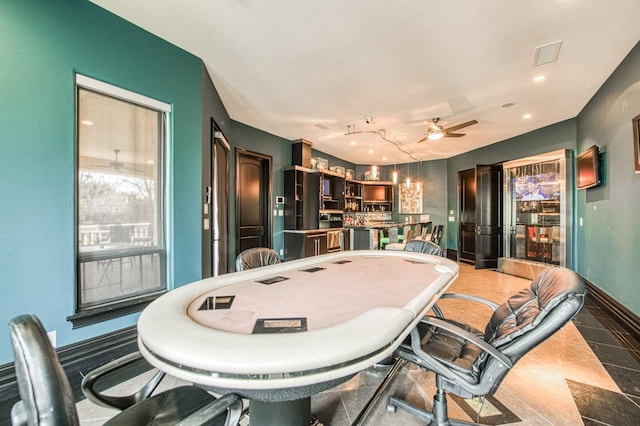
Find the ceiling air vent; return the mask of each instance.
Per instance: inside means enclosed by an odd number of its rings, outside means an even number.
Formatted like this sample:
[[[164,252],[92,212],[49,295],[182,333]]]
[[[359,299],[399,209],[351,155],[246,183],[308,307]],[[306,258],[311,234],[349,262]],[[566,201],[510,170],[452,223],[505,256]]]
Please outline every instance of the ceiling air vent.
[[[562,45],[562,39],[548,44],[536,47],[534,54],[534,61],[533,65],[537,66],[557,61],[561,45]]]

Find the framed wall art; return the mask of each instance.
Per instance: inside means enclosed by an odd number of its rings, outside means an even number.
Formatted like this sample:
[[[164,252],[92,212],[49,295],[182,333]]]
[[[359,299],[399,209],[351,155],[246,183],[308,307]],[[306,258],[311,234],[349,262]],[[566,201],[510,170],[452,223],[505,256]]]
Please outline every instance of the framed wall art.
[[[422,214],[422,185],[410,184],[408,187],[405,182],[404,183],[399,184],[399,201],[400,205],[399,210],[399,214]]]

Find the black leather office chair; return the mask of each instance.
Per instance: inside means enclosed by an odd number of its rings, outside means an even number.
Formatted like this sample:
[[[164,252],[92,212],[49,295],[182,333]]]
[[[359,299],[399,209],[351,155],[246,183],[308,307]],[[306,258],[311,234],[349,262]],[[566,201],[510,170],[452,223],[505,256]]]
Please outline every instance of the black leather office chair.
[[[494,312],[486,326],[484,333],[467,325],[443,318],[442,311],[439,306],[434,308],[435,317],[426,316],[411,333],[410,341],[400,346],[396,354],[426,370],[434,371],[437,389],[433,404],[433,413],[422,410],[394,396],[389,396],[387,408],[392,413],[399,407],[420,418],[430,425],[455,425],[476,424],[448,419],[446,392],[451,392],[466,399],[494,393],[503,379],[517,361],[530,350],[556,332],[579,312],[583,305],[586,292],[583,280],[574,272],[565,268],[553,268],[540,273],[530,285],[513,296],[501,305],[470,295],[447,294],[441,298],[458,298],[482,303],[490,307]]]
[[[442,256],[443,252],[442,248],[438,245],[430,241],[413,239],[407,242],[404,247],[404,251],[412,252],[416,252],[436,255],[438,256]]]
[[[236,271],[241,271],[279,263],[280,263],[280,259],[276,251],[270,248],[262,247],[256,247],[254,248],[246,249],[239,254],[236,259]]]
[[[35,315],[21,315],[9,321],[9,326],[15,361],[16,376],[21,400],[12,407],[11,420],[13,425],[30,425],[56,426],[79,425],[79,419],[72,390],[64,371],[41,323]],[[242,410],[242,402],[239,396],[230,393],[217,399],[202,389],[194,386],[184,386],[172,389],[148,398],[162,377],[157,374],[151,379],[149,384],[136,394],[122,397],[86,394],[89,399],[102,405],[124,410],[105,423],[107,425],[174,425],[183,421],[189,425],[234,425],[238,423]],[[136,359],[136,353],[115,361],[100,369],[97,375],[101,376]],[[83,392],[94,392],[93,385],[98,378],[90,374],[92,382],[88,385],[83,384]]]

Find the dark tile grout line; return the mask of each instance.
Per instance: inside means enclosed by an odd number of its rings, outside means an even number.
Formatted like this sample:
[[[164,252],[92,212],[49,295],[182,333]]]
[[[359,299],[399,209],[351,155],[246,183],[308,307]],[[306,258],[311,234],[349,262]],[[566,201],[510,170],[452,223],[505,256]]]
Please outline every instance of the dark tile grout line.
[[[594,308],[599,311],[597,315],[591,311],[593,304],[586,303],[585,308],[579,315],[590,315],[598,321],[603,326],[603,330],[607,331],[620,343],[620,347],[627,351],[636,361],[640,362],[640,352],[637,339],[620,324],[605,310],[598,306]],[[597,327],[581,326],[576,326],[587,342],[591,342],[580,329],[580,327],[587,327],[597,329]],[[596,342],[592,342],[612,347],[616,347],[605,343]]]
[[[604,366],[608,366],[618,368],[625,370],[627,370],[631,372],[635,372],[640,373],[640,369],[636,369],[619,365],[610,363],[611,362],[605,362],[601,361],[601,364]],[[640,398],[640,394],[635,396],[639,396]]]

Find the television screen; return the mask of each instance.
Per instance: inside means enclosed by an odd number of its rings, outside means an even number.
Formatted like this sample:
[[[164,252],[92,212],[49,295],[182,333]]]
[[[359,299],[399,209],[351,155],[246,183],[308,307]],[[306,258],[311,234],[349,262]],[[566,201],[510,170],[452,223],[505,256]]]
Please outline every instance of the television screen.
[[[560,200],[560,190],[559,171],[555,162],[548,162],[546,163],[539,163],[518,167],[514,177],[512,179],[512,188],[513,196],[516,201]]]
[[[329,179],[325,178],[324,180],[323,178],[323,197],[327,198],[331,198],[331,182]]]
[[[600,163],[598,147],[594,145],[589,148],[577,156],[576,161],[576,184],[578,189],[584,189],[594,187],[600,184],[600,169],[599,167]]]
[[[363,197],[364,201],[379,201],[381,202],[386,200],[385,186],[379,185],[365,185],[363,189]]]

